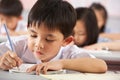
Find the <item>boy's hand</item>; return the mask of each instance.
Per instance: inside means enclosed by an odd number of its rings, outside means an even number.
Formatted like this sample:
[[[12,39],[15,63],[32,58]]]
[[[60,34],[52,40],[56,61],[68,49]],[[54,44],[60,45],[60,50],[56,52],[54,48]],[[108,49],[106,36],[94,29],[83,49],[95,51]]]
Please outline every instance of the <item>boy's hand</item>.
[[[41,73],[46,74],[48,70],[61,70],[63,67],[63,65],[61,61],[60,60],[58,61],[47,62],[35,65],[30,68],[27,69],[27,73],[28,72],[36,71],[36,74],[39,75]]]
[[[17,54],[14,53],[10,51],[7,52],[3,55],[1,56],[0,61],[0,68],[4,70],[8,70],[14,67],[19,66],[21,65],[22,61],[17,55]]]

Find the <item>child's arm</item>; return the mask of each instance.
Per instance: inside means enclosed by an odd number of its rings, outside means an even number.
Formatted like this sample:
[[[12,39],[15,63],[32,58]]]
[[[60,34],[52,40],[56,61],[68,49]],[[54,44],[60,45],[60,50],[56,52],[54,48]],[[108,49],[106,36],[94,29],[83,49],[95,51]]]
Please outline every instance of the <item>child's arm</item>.
[[[101,37],[109,38],[113,40],[120,40],[120,33],[101,33],[100,36]]]
[[[115,41],[113,42],[104,42],[98,43],[91,45],[83,47],[86,49],[96,50],[99,50],[107,48],[112,51],[120,51],[120,41]]]
[[[77,59],[67,59],[61,60],[63,65],[63,68],[66,69],[74,70],[82,72],[98,73],[106,72],[107,70],[107,66],[105,62],[106,61],[100,60],[102,59],[92,58],[79,58]]]
[[[36,71],[36,75],[37,73],[39,76],[40,72],[43,72],[45,74],[48,72],[46,71],[50,69],[51,70],[58,70],[65,69],[78,71],[83,72],[99,73],[100,73],[108,71],[107,70],[107,66],[105,62],[103,60],[94,58],[80,58],[76,59],[63,59],[56,61],[48,62],[39,64],[32,67],[27,70],[27,72]]]
[[[22,62],[22,60],[14,53],[9,51],[7,52],[1,56],[0,57],[0,69],[7,70],[8,70],[14,67],[19,66]]]

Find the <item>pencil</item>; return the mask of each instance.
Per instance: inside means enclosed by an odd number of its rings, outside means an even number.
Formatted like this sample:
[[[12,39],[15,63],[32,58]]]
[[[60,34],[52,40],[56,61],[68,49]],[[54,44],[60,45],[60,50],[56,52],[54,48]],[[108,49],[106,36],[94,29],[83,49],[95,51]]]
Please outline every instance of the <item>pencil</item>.
[[[12,51],[15,52],[14,47],[13,49],[13,44],[9,35],[6,25],[4,23],[4,26],[7,36],[10,46]]]
[[[4,23],[4,26],[7,36],[9,42],[12,52],[16,52],[15,51],[13,47],[13,44],[9,35],[6,25]],[[16,68],[19,70],[19,67]]]

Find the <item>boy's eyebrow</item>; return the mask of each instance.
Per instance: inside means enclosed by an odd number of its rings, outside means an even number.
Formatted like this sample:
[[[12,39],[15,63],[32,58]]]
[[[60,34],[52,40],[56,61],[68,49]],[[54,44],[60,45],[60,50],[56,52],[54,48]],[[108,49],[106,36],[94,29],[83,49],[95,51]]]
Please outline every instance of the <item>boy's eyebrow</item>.
[[[47,36],[53,38],[57,37],[56,36],[52,34],[48,34]]]
[[[35,30],[29,29],[31,32],[36,33],[38,32],[33,31]]]
[[[47,34],[47,37],[55,38],[56,36],[52,34]],[[33,30],[33,29],[29,29],[31,32],[36,33],[38,33]]]

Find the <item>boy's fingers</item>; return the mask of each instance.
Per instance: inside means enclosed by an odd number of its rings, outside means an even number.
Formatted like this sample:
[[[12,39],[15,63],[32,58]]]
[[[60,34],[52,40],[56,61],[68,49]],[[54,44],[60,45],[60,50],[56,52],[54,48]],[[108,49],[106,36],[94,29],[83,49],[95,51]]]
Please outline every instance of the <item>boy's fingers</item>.
[[[9,63],[10,64],[13,66],[16,66],[16,61],[12,58],[10,56],[6,56],[6,58],[5,58]]]
[[[39,75],[42,70],[41,70],[43,66],[39,65],[38,65],[36,69],[36,74]]]
[[[2,64],[1,68],[4,70],[8,70],[12,68],[13,67],[8,66],[4,64]]]
[[[17,56],[17,54],[13,52],[9,51],[6,53],[10,53],[9,54],[12,58],[16,58]]]
[[[9,51],[3,55],[0,62],[0,66],[3,70],[7,70],[13,68],[11,67],[16,67],[18,63],[18,61],[22,62],[20,60],[16,59],[17,57],[16,54]],[[11,55],[12,54],[14,55]],[[14,57],[14,58],[13,59],[13,57]],[[16,56],[16,57],[15,57],[15,56]]]
[[[48,66],[44,66],[43,70],[43,74],[46,74],[48,69]]]
[[[14,58],[16,62],[16,66],[18,67],[22,64],[22,60],[18,57],[16,57]]]
[[[27,72],[31,72],[36,70],[37,65],[35,65],[27,69]]]
[[[44,73],[43,70],[46,65],[44,64],[40,64],[42,65],[38,65],[36,69],[36,74],[39,75],[40,73]]]
[[[10,56],[16,61],[16,66],[20,66],[22,64],[22,60],[18,57],[16,53],[12,52],[9,52]]]
[[[12,60],[12,59],[9,55],[8,53],[7,53],[3,55],[1,59],[0,64],[1,66],[6,65],[8,67],[12,67],[14,62],[14,60]],[[11,58],[11,59],[10,60],[10,58]]]
[[[18,56],[18,59],[17,66],[20,66],[23,62]]]
[[[12,63],[11,65],[6,59],[3,64],[4,65],[11,68],[13,67]]]

